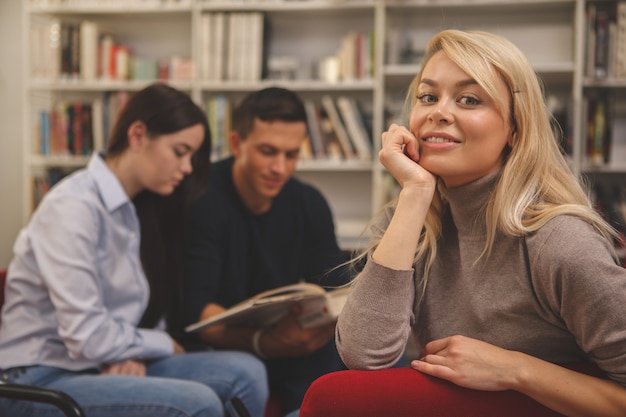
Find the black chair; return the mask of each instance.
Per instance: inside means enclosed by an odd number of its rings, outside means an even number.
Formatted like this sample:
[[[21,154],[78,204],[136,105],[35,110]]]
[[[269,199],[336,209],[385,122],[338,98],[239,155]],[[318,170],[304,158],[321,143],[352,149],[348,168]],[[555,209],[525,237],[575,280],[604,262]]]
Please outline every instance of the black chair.
[[[0,397],[26,401],[31,401],[50,404],[55,406],[61,410],[67,417],[86,417],[83,411],[73,398],[66,394],[56,390],[35,386],[20,384],[8,383],[0,380]],[[6,270],[0,270],[0,310],[4,301],[4,293],[6,277]],[[1,324],[1,315],[0,317],[0,326]]]

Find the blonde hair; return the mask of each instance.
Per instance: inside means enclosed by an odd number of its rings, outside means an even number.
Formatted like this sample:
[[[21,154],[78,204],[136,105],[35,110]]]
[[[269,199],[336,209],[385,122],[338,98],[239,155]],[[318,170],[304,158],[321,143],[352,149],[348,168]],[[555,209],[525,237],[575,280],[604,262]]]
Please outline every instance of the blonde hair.
[[[498,231],[511,236],[522,236],[539,229],[554,217],[567,214],[579,217],[593,225],[603,236],[611,241],[616,235],[614,230],[592,207],[588,196],[567,163],[561,152],[551,121],[552,117],[545,104],[541,85],[533,69],[521,51],[512,43],[502,37],[490,33],[477,31],[444,30],[433,37],[427,45],[422,68],[411,83],[407,96],[407,103],[412,107],[415,103],[415,91],[421,79],[423,68],[435,53],[442,52],[478,83],[497,104],[504,118],[510,118],[514,133],[510,148],[505,149],[502,168],[485,208],[487,231],[486,242],[480,257],[490,255]],[[415,262],[422,261],[424,266],[422,292],[425,287],[428,275],[437,253],[437,241],[441,233],[441,216],[445,203],[439,193],[435,192],[415,254]],[[509,89],[510,104],[497,93],[497,80],[502,80]],[[357,259],[362,259],[379,241],[374,241]],[[394,206],[397,201],[392,201],[388,205]]]

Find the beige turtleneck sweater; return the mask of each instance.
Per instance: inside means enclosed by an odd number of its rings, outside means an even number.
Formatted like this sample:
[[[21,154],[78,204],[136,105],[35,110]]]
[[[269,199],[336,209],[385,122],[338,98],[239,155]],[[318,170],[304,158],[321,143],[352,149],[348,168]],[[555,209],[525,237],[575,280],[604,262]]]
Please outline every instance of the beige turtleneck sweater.
[[[626,270],[613,261],[606,241],[587,222],[571,216],[558,216],[536,232],[523,238],[498,234],[491,255],[484,261],[474,264],[483,249],[486,235],[483,209],[496,178],[494,174],[460,187],[448,189],[440,182],[438,188],[450,205],[443,219],[443,233],[438,245],[438,257],[431,271],[424,299],[419,305],[416,298],[423,265],[416,265],[414,270],[399,271],[384,267],[369,258],[339,319],[337,327],[337,345],[341,356],[348,367],[358,369],[380,369],[393,365],[402,355],[411,330],[419,350],[430,341],[459,333],[508,349],[526,353],[554,363],[594,361],[613,379],[626,386]],[[382,233],[391,218],[392,210],[388,210],[374,227],[375,233]]]

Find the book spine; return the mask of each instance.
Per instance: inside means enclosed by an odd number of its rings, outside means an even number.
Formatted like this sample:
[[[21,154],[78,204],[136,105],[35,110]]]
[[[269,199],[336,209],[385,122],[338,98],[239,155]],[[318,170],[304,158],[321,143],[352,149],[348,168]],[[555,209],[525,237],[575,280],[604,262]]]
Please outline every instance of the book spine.
[[[79,26],[79,42],[80,50],[79,54],[80,64],[80,77],[82,81],[93,81],[97,79],[97,62],[98,40],[98,28],[95,22],[88,21],[82,21]]]
[[[214,13],[202,13],[200,20],[200,36],[199,40],[200,50],[200,78],[205,81],[212,80],[214,76],[213,72],[212,61],[214,58],[214,38],[213,34],[214,26]]]
[[[614,73],[615,77],[622,78],[626,77],[626,1],[620,1],[617,5],[616,30],[615,60]]]
[[[595,57],[594,76],[597,78],[603,78],[607,77],[609,45],[609,18],[607,10],[597,10],[596,23],[596,32],[595,41],[596,45],[595,50]]]
[[[337,98],[337,106],[340,111],[358,155],[360,160],[368,161],[372,159],[372,152],[367,133],[362,123],[360,112],[353,99],[345,96],[341,96]]]
[[[92,117],[91,115],[92,126],[93,150],[98,151],[104,151],[105,149],[104,129],[103,110],[103,104],[101,98],[97,98],[91,102]]]
[[[225,79],[225,67],[227,60],[227,52],[225,47],[228,43],[228,36],[229,14],[222,12],[220,12],[215,15],[214,45],[215,49],[214,56],[214,69],[215,75],[214,79],[218,81]]]
[[[595,53],[596,45],[596,8],[595,4],[588,4],[586,11],[586,40],[585,73],[588,76],[593,76],[595,71],[596,51]]]
[[[336,105],[332,97],[328,95],[324,95],[321,100],[323,108],[327,114],[341,149],[346,159],[351,159],[354,157],[354,153],[349,135],[345,125],[340,116]]]
[[[307,117],[307,121],[310,141],[313,156],[317,159],[324,159],[326,155],[324,148],[323,134],[321,124],[319,110],[313,100],[307,99],[304,104]]]

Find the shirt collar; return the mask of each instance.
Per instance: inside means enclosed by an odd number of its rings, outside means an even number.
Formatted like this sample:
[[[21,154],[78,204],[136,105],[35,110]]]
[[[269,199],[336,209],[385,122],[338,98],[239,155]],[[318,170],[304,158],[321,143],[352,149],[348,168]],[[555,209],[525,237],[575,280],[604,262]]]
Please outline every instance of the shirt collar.
[[[119,180],[106,164],[101,153],[94,152],[90,160],[87,168],[93,177],[105,207],[111,212],[122,206],[130,201]]]

